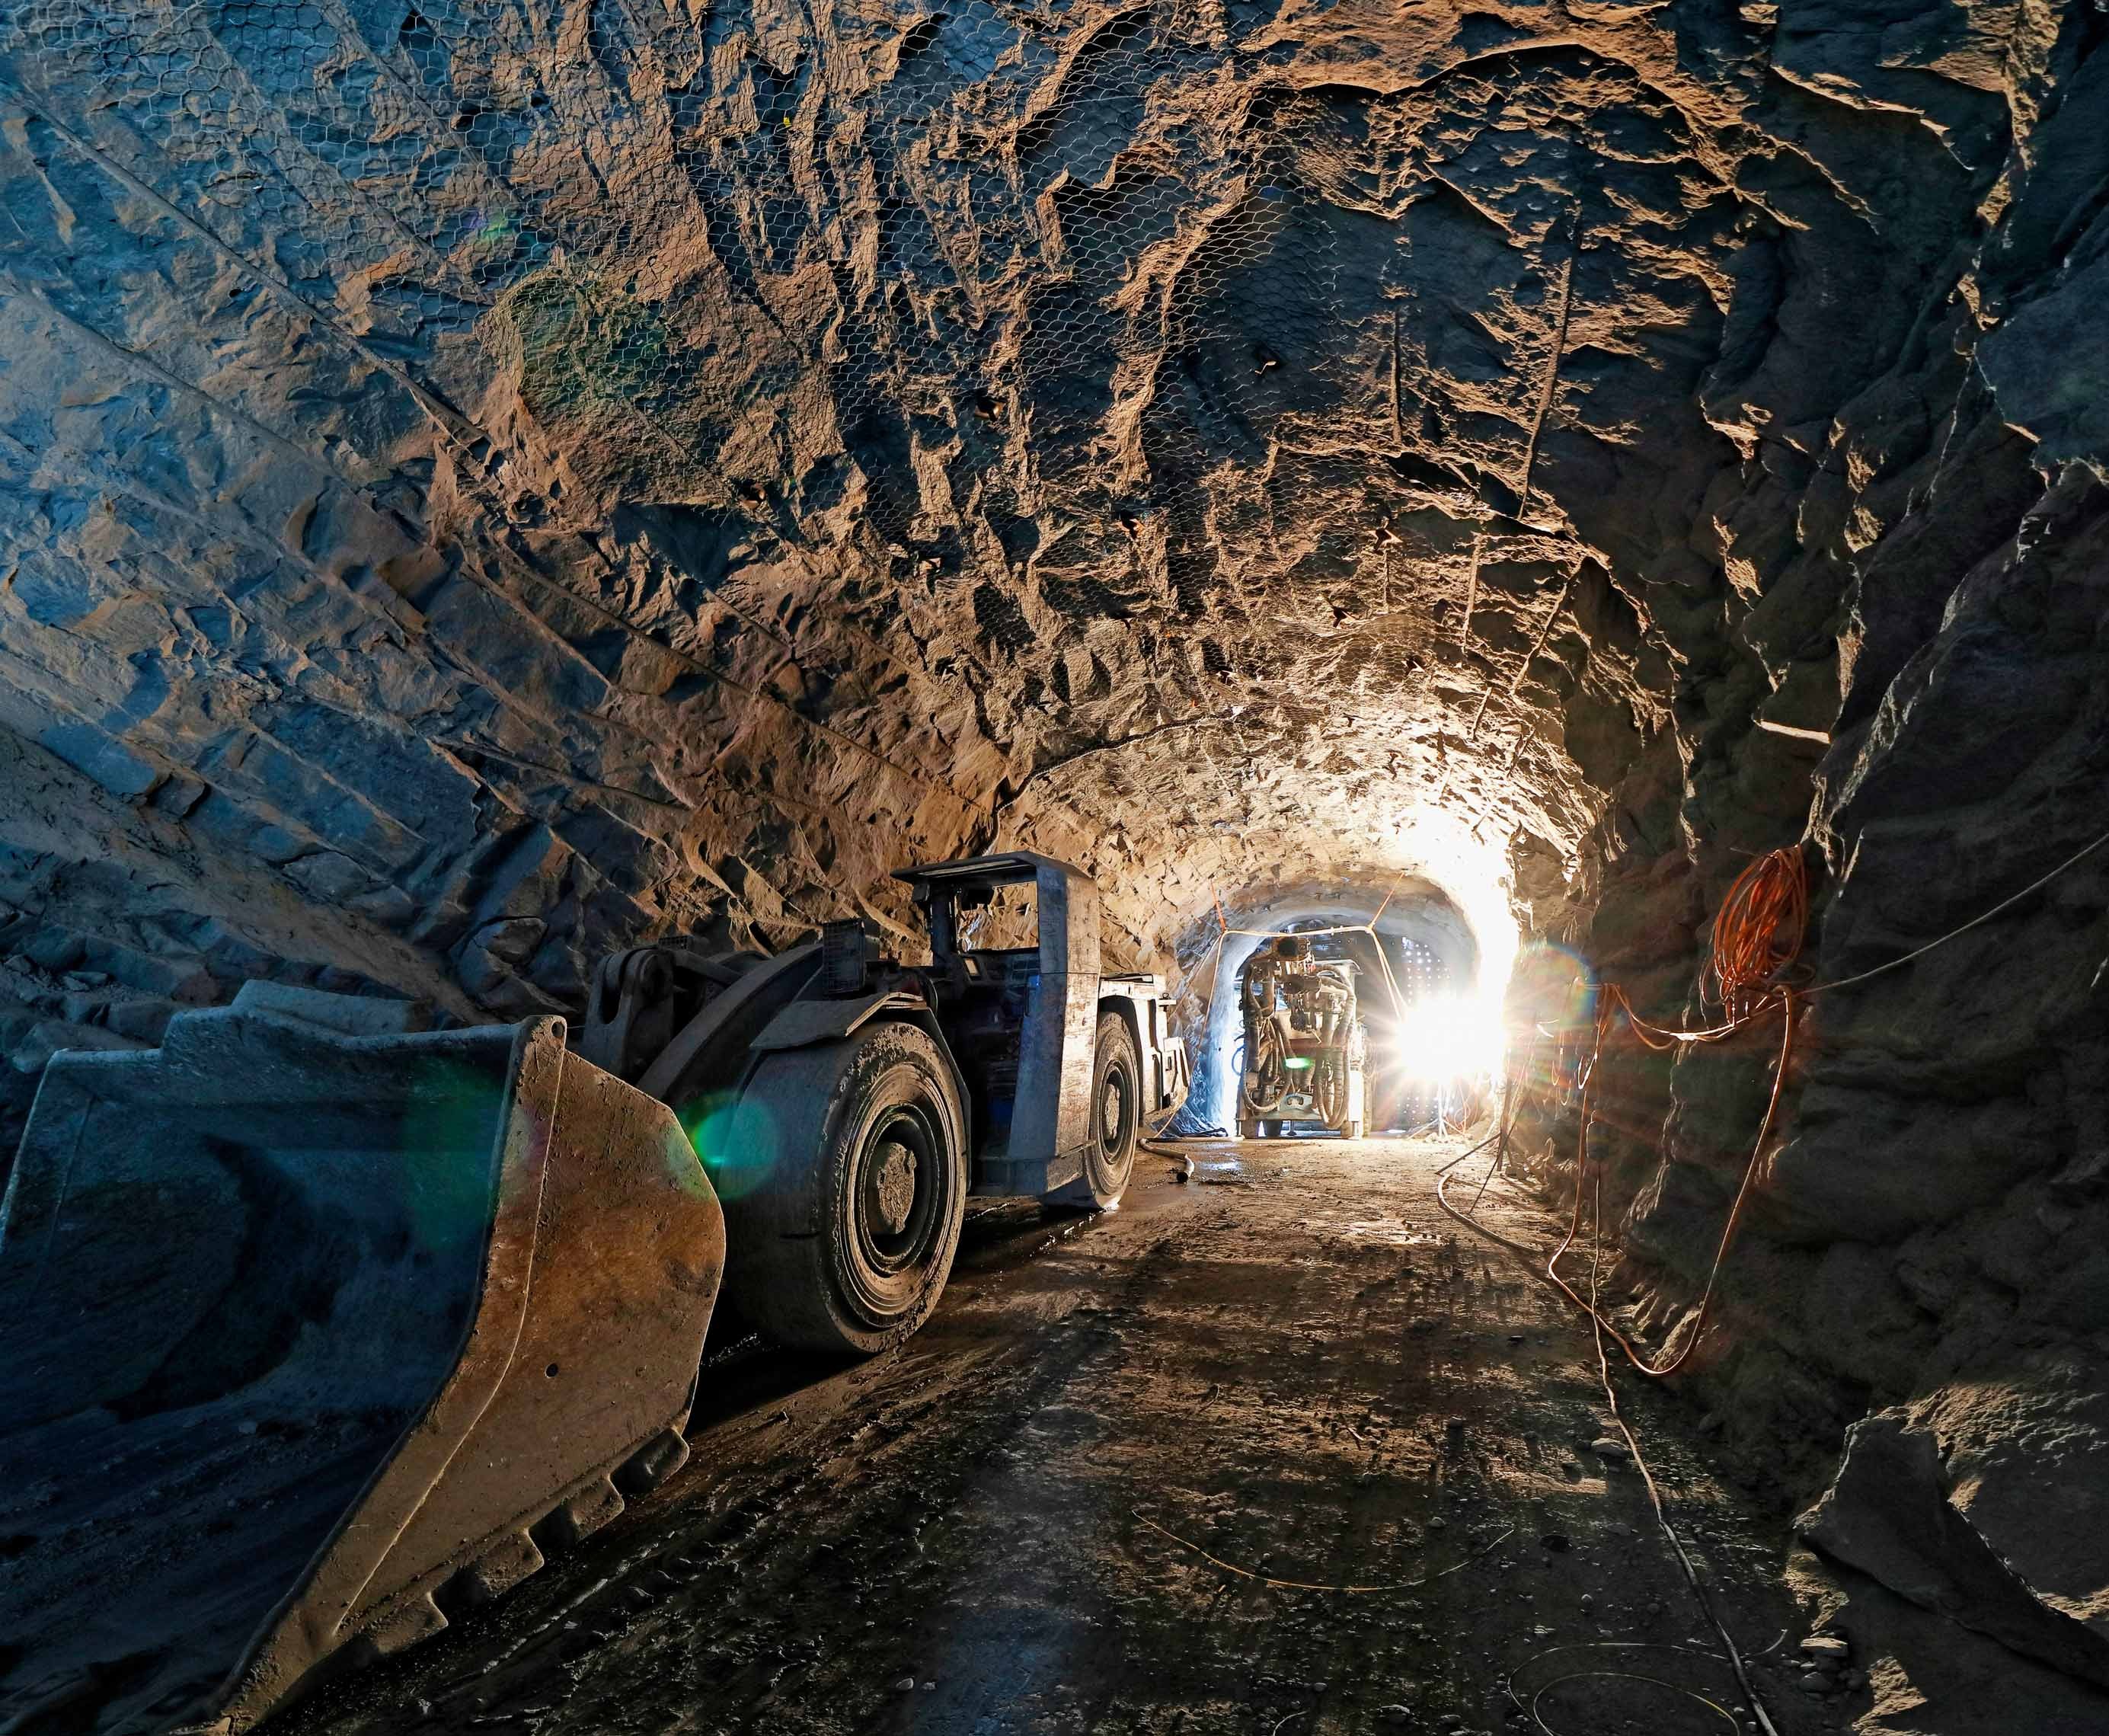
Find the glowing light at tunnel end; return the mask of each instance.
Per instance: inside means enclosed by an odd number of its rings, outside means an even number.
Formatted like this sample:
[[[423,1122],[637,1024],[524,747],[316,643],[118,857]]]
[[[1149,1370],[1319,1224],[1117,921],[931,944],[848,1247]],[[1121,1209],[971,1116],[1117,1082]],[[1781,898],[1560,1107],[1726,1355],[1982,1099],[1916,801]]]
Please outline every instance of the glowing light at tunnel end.
[[[1509,1044],[1503,1008],[1522,940],[1511,900],[1508,833],[1481,837],[1451,812],[1424,808],[1414,811],[1399,828],[1396,845],[1422,875],[1443,892],[1462,914],[1479,947],[1477,979],[1468,990],[1405,1008],[1401,1021],[1398,1056],[1412,1077],[1432,1086],[1475,1079],[1496,1083],[1502,1076]]]
[[[1439,997],[1416,1002],[1407,1008],[1399,1023],[1396,1043],[1397,1056],[1408,1076],[1422,1083],[1437,1085],[1502,1076],[1507,1040],[1501,1002],[1478,994]]]
[[[1522,940],[1511,897],[1508,830],[1488,825],[1477,834],[1461,815],[1413,804],[1389,819],[1365,808],[1337,841],[1344,846],[1355,836],[1362,847],[1327,854],[1335,882],[1339,891],[1298,893],[1296,901],[1319,911],[1362,904],[1365,920],[1380,920],[1388,886],[1429,885],[1447,899],[1469,929],[1478,954],[1475,975],[1452,997],[1419,1009],[1396,1006],[1412,1036],[1398,1048],[1416,1047],[1418,1053],[1398,1055],[1414,1079],[1438,1087],[1465,1081],[1498,1087],[1505,1065],[1521,1039],[1504,1029],[1503,1008]],[[1202,1119],[1224,1125],[1234,1122],[1231,984],[1253,942],[1227,934],[1210,954],[1204,969],[1208,1020],[1218,1028],[1213,1040],[1199,1035],[1194,1098]],[[1223,885],[1194,920],[1213,929],[1226,905],[1269,928],[1289,918],[1277,900],[1262,911],[1250,906],[1244,887]],[[1381,998],[1398,991],[1396,983],[1363,984],[1363,993]]]

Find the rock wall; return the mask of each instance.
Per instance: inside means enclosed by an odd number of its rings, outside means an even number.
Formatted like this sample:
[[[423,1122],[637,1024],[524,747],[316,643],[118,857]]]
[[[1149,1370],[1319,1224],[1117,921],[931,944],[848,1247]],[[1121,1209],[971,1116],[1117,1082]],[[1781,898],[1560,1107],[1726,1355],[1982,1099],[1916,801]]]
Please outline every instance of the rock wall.
[[[2109,737],[2099,671],[2108,613],[2109,495],[2087,466],[2049,468],[1994,539],[1984,450],[2007,445],[1979,390],[1965,389],[1955,420],[1915,482],[1918,513],[1872,548],[1870,577],[1939,548],[1955,580],[1932,631],[1871,698],[1854,677],[1836,742],[1819,763],[1810,834],[1822,894],[1788,1088],[1786,1134],[1764,1160],[1749,1226],[1724,1264],[1722,1317],[1691,1377],[1753,1479],[1803,1495],[1826,1476],[1847,1423],[1885,1408],[1936,1440],[1957,1507],[2055,1607],[2100,1621],[2109,1614],[2109,1558],[2093,1540],[2109,1472],[2109,1190],[2105,1190],[2105,849],[1983,922],[1976,920],[2102,837]],[[1623,1275],[1650,1343],[1682,1341],[1762,1114],[1778,1031],[1774,1019],[1725,1047],[1664,1059],[1619,1048],[1609,1061],[1598,1150],[1610,1154],[1630,1257]],[[1654,986],[1655,1010],[1704,1023],[1687,958],[1655,938],[1691,929],[1737,862],[1702,877],[1678,859],[1627,857],[1610,868],[1605,903],[1586,929],[1608,974]],[[1571,1178],[1572,1122],[1547,1130],[1545,1179],[1562,1192]]]
[[[1655,1015],[1701,1024],[1714,1016],[1692,992],[1707,922],[1747,852],[1804,836],[1818,890],[1782,1137],[1763,1162],[1749,1226],[1723,1267],[1723,1309],[1684,1381],[1716,1412],[1752,1481],[1804,1498],[1827,1478],[1848,1424],[1870,1409],[1933,1441],[1946,1499],[2048,1605],[2109,1634],[2109,1554],[2097,1542],[2109,1477],[2109,1225],[2103,1111],[2106,848],[2007,905],[2103,835],[2109,739],[2102,679],[2109,609],[2109,503],[2098,396],[2098,302],[2104,71],[2093,20],[2056,13],[2003,15],[2001,56],[1956,52],[1940,75],[2003,97],[2002,124],[1962,124],[1978,99],[1840,58],[1795,82],[1883,115],[1890,147],[1919,164],[1863,209],[1871,261],[1905,241],[1922,263],[1881,288],[1773,278],[1761,362],[1709,414],[1752,453],[1739,491],[1711,495],[1706,517],[1732,587],[1725,641],[1682,665],[1674,732],[1644,754],[1590,841],[1581,897],[1548,925]],[[1625,1316],[1651,1346],[1683,1341],[1763,1113],[1778,1033],[1774,1022],[1727,1046],[1664,1058],[1614,1048],[1600,1081],[1606,1111],[1596,1132],[1625,1241]],[[1564,1200],[1573,1177],[1574,1116],[1539,1118],[1540,1176]],[[1910,219],[1939,190],[1954,202],[1944,243]]]
[[[906,859],[1033,842],[1101,873],[1118,957],[1195,960],[1222,900],[1414,875],[1571,947],[1658,1013],[1687,1011],[1705,920],[1745,853],[1804,839],[1822,871],[1811,970],[1829,979],[1890,961],[1985,908],[2084,843],[2100,818],[2109,72],[2098,11],[2079,4],[1370,4],[733,0],[712,8],[572,0],[537,11],[476,0],[213,0],[171,7],[15,0],[0,11],[0,1149],[53,1047],[150,1042],[170,1011],[260,974],[427,997],[463,1019],[575,1006],[596,954],[675,928],[777,946],[840,914],[904,920],[886,874]],[[1863,1409],[1899,1405],[1941,1431],[1958,1497],[1996,1532],[2048,1455],[2073,1500],[2098,1461],[2104,1313],[2099,859],[1927,958],[1811,1003],[1790,1106],[1702,1375],[1750,1457],[1808,1485]],[[1768,1079],[1764,1042],[1619,1074],[1613,1172],[1642,1322],[1669,1331],[1691,1302]],[[2039,1583],[2092,1611],[2109,1569],[2066,1535]],[[2026,1390],[2001,1422],[1958,1393]]]

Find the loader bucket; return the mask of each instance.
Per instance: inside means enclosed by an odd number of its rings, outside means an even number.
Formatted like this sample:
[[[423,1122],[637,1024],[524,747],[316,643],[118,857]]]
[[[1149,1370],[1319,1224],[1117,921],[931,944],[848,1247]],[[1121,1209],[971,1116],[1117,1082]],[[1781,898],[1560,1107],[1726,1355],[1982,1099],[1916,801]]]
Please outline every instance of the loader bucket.
[[[681,1435],[725,1254],[720,1208],[671,1110],[564,1051],[562,1019],[440,1033],[352,1035],[388,1004],[278,989],[176,1019],[157,1051],[61,1054],[47,1064],[0,1215],[0,1731],[12,1736],[244,1729],[327,1672],[436,1631],[450,1610],[495,1595],[541,1563],[540,1550],[591,1531],[686,1456]]]

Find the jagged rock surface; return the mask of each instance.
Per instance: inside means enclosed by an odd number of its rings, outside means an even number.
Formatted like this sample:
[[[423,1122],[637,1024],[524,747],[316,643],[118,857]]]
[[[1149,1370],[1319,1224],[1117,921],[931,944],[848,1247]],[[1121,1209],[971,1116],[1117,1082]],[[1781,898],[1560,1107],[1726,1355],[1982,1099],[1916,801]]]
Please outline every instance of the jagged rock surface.
[[[1078,857],[1106,879],[1118,952],[1193,965],[1224,900],[1295,882],[1502,879],[1516,915],[1667,1015],[1687,1010],[1708,913],[1746,852],[1807,837],[1823,866],[1813,969],[1834,979],[1901,957],[2048,870],[2102,824],[2108,427],[2102,378],[2109,79],[2099,13],[2080,4],[1188,4],[488,5],[286,0],[161,8],[15,0],[0,26],[0,891],[2,1146],[52,1047],[150,1042],[170,1012],[260,975],[427,997],[462,1019],[576,1006],[595,954],[670,928],[775,943],[836,915],[903,915],[885,875],[904,860],[1025,841]],[[1940,1420],[1957,1503],[2061,1607],[2102,1618],[2109,1557],[2028,1518],[2044,1466],[1967,1395],[2022,1390],[2069,1503],[2099,1482],[2109,1353],[2101,862],[1922,960],[1812,1003],[1773,1160],[1702,1373],[1748,1453],[1806,1490],[1863,1409],[1915,1404]],[[1614,1172],[1640,1322],[1670,1327],[1696,1294],[1768,1082],[1766,1038],[1624,1075]]]

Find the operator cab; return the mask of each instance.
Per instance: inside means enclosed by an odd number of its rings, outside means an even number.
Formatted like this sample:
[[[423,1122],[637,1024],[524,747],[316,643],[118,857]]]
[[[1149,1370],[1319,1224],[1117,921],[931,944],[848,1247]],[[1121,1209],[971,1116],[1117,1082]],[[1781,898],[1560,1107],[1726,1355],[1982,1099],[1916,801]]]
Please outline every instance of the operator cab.
[[[1064,1204],[1105,1206],[1117,1201],[1126,1182],[1145,1118],[1168,1115],[1183,1101],[1190,1077],[1183,1043],[1168,1030],[1162,981],[1151,975],[1100,974],[1098,892],[1090,876],[1052,857],[1018,851],[901,871],[925,916],[933,956],[924,974],[933,1013],[967,1085],[974,1128],[976,1193],[1037,1196]]]
[[[964,880],[933,890],[931,898],[933,970],[959,990],[1026,984],[1041,969],[1038,888],[1035,879],[995,882]],[[937,911],[946,906],[945,939],[940,945]]]
[[[1020,1079],[1036,1050],[1051,1045],[1057,1070],[1063,1031],[1062,1004],[1070,964],[1066,950],[1071,870],[1046,857],[1020,852],[901,871],[926,920],[932,953],[928,978],[934,1012],[967,1083],[974,1117],[973,1145],[986,1160],[1010,1156]]]

